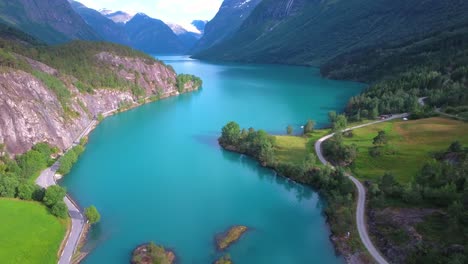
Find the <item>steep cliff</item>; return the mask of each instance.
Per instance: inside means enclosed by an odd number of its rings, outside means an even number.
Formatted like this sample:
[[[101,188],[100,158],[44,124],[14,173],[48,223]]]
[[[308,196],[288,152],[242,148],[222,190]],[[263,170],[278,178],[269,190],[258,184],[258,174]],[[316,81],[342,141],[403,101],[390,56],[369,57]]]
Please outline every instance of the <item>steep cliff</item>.
[[[98,36],[84,21],[81,17],[74,12],[67,0],[9,0],[0,2],[0,21],[4,23],[17,28],[47,43],[52,44],[63,43],[74,39],[91,40],[100,40]]]
[[[0,40],[0,142],[6,145],[8,153],[15,155],[27,151],[36,143],[45,141],[63,150],[70,147],[83,130],[99,115],[113,110],[129,108],[148,101],[179,94],[177,75],[172,68],[148,56],[118,45],[101,43],[74,42],[63,46],[43,47],[20,45],[16,42]],[[189,81],[181,92],[198,89],[200,85]]]

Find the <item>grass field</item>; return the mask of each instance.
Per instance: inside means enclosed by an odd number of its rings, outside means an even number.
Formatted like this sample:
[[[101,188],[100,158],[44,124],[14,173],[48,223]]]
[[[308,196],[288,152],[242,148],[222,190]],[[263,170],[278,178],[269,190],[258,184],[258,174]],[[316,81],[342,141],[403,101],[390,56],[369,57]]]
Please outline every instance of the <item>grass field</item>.
[[[45,207],[39,203],[5,199],[0,199],[0,262],[11,264],[27,264],[31,263],[44,264],[54,264],[58,262],[57,253],[66,231],[66,221],[58,219],[49,213]]]
[[[287,162],[295,164],[302,164],[308,152],[309,153],[313,153],[314,145],[317,140],[322,137],[330,133],[329,130],[315,130],[314,132],[309,134],[308,137],[294,136],[276,136],[276,143],[275,156],[278,162]]]
[[[351,138],[345,138],[345,144],[356,144],[358,147],[358,157],[352,167],[353,172],[357,178],[362,180],[369,179],[375,179],[381,176],[386,172],[393,173],[397,180],[403,183],[409,182],[420,170],[425,162],[432,158],[429,153],[439,151],[446,150],[453,141],[458,140],[465,145],[468,144],[468,123],[437,117],[432,118],[410,121],[397,120],[378,124],[354,130],[354,136]],[[370,157],[369,150],[372,146],[372,140],[380,130],[387,131],[388,145],[396,154],[387,154],[377,157]]]

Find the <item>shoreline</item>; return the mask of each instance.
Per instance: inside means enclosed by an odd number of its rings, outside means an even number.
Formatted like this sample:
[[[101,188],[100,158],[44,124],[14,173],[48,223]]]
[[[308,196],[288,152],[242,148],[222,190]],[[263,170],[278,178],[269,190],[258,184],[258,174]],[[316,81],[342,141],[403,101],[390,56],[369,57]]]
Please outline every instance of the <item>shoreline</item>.
[[[121,108],[115,109],[102,113],[103,119],[99,121],[93,118],[88,125],[78,136],[69,147],[62,151],[62,155],[59,156],[54,164],[50,167],[41,172],[40,176],[36,179],[35,183],[44,188],[54,185],[59,185],[58,181],[62,179],[66,176],[61,174],[58,178],[56,173],[59,166],[60,157],[70,150],[73,147],[78,145],[81,140],[86,137],[106,118],[113,115],[131,110],[144,105],[168,98],[173,97],[192,92],[199,91],[202,87],[200,86],[196,88],[187,88],[181,93],[177,91],[163,94],[155,100],[152,100],[153,97],[149,96],[136,101],[130,106],[126,108]],[[77,252],[78,247],[80,244],[85,245],[87,238],[83,236],[87,223],[84,222],[85,218],[82,212],[82,208],[78,204],[67,192],[64,200],[67,205],[71,223],[67,228],[67,232],[56,255],[59,256],[58,264],[62,264],[77,263],[73,259]],[[74,226],[79,229],[79,236],[73,236],[72,246],[70,249],[70,239],[74,233]],[[86,252],[76,261],[81,261],[86,258],[90,252]],[[63,256],[67,250],[67,256]]]
[[[260,161],[255,157],[248,154],[240,151],[236,148],[228,145],[226,146],[219,144],[224,151],[240,154],[238,155],[244,155],[258,163],[258,165],[264,168],[270,169],[275,172],[275,177],[281,177],[289,181],[306,186],[311,188],[319,195],[321,200],[326,200],[320,192],[321,192],[319,188],[316,188],[305,183],[292,178],[286,175],[281,174],[275,167],[265,164]],[[346,260],[353,258],[353,254],[347,254],[340,249],[342,248],[338,246],[339,237],[335,235],[332,231],[331,226],[330,219],[327,213],[323,209],[322,211],[325,217],[327,226],[330,233],[329,238],[330,242],[333,244],[333,248],[336,256],[343,256],[347,264],[350,262]]]
[[[367,257],[372,257],[378,264],[389,264],[373,244],[368,235],[367,226],[365,223],[365,209],[366,198],[365,189],[360,182],[347,173],[348,180],[352,181],[356,196],[353,202],[353,210],[354,220],[352,233],[357,230],[360,244],[364,247],[360,250],[352,250],[352,241],[348,240],[350,232],[345,240],[332,230],[333,220],[327,212],[323,210],[330,233],[329,239],[332,243],[337,256],[341,256],[345,259],[346,263],[366,263],[371,262]],[[236,146],[224,144],[218,140],[218,144],[223,150],[246,156],[256,161],[261,166],[273,170],[275,175],[309,187],[316,191],[319,196],[326,201],[327,199],[321,189],[301,180],[292,178],[293,176],[280,173],[276,164],[270,164],[263,162],[257,157],[242,151]],[[331,133],[323,136],[316,141],[314,145],[314,150],[319,162],[324,165],[333,168],[323,155],[321,151],[321,144],[332,137],[336,133]],[[344,129],[343,132],[349,131],[367,126],[390,121],[396,119],[407,117],[409,113],[405,113],[395,115],[391,118],[369,122],[357,125]]]

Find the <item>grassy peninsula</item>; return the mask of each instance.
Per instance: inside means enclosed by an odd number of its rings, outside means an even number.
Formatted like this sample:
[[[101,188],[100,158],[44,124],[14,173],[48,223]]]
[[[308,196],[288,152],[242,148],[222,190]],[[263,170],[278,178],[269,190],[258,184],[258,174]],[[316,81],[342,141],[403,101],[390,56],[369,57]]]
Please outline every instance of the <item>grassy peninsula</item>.
[[[340,168],[336,170],[320,165],[313,150],[313,146],[316,140],[322,136],[327,134],[328,130],[308,131],[304,137],[282,136],[273,136],[262,130],[248,129],[241,129],[237,123],[231,122],[222,128],[222,134],[218,141],[224,149],[248,155],[258,160],[262,165],[273,169],[283,176],[316,189],[327,202],[327,206],[325,210],[333,234],[332,239],[336,245],[338,250],[346,256],[350,256],[356,252],[366,258],[355,224],[355,194],[353,184],[345,176],[344,170]]]

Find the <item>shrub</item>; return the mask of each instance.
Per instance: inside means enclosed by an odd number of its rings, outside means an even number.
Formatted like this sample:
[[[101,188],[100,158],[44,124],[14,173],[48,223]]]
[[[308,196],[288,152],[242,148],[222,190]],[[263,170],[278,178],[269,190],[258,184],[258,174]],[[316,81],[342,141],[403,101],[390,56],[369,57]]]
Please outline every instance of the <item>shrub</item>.
[[[51,213],[56,216],[60,218],[66,218],[68,214],[68,209],[66,205],[63,201],[59,201],[53,205],[50,209]]]
[[[101,216],[100,215],[98,211],[95,206],[91,206],[85,209],[85,215],[87,218],[90,224],[94,224],[100,221]]]

